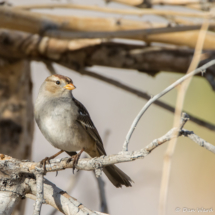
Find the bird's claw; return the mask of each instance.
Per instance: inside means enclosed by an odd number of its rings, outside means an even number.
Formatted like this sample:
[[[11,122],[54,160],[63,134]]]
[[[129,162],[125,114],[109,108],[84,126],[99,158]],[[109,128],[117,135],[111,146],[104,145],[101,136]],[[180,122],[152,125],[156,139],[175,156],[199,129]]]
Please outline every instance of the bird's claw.
[[[73,163],[72,170],[73,168],[73,173],[74,175],[74,171],[78,163],[79,159],[81,155],[84,150],[84,147],[80,152],[68,159],[67,162],[71,162],[73,159]]]
[[[45,165],[48,160],[49,165],[50,163],[50,158],[48,157],[44,158],[40,163],[41,167],[42,165],[44,170],[44,174],[45,176],[47,172],[46,169]]]

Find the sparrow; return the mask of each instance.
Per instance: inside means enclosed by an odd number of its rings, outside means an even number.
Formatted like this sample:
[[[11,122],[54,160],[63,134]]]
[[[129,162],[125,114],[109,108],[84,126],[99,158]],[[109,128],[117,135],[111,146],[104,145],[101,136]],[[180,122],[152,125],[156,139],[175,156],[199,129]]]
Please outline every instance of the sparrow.
[[[47,77],[41,86],[35,104],[35,120],[42,133],[49,143],[51,143],[56,148],[61,150],[56,154],[43,160],[45,162],[48,160],[52,159],[63,152],[68,153],[73,159],[73,165],[77,165],[78,159],[83,151],[87,153],[92,158],[106,155],[102,140],[87,110],[81,102],[74,98],[72,91],[76,88],[70,78],[58,74]],[[103,171],[115,187],[120,187],[123,185],[127,187],[131,186],[132,179],[115,165],[104,166]],[[78,155],[76,151],[80,151]]]

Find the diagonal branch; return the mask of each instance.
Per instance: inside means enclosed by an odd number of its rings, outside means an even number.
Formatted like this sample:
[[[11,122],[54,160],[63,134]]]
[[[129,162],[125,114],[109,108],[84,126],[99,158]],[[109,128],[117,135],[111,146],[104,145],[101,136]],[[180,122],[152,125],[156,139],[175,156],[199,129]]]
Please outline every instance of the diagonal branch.
[[[65,16],[59,16],[42,13],[42,14],[5,6],[0,6],[0,26],[4,28],[22,31],[51,37],[68,39],[75,38],[99,38],[97,37],[106,38],[126,38],[145,41],[148,43],[153,42],[172,43],[170,44],[185,45],[194,48],[201,25],[180,26],[170,27],[166,24],[157,23],[157,24],[145,22],[120,19],[120,21],[114,18],[95,18],[87,17]],[[207,33],[205,42],[204,49],[212,49],[214,45],[215,34],[211,32]],[[210,27],[215,26],[212,23]],[[76,31],[82,31],[80,32],[74,32]]]
[[[59,188],[54,184],[48,180],[46,178],[44,181],[44,196],[45,202],[64,214],[67,215],[86,215],[84,214],[93,215],[97,215],[97,213],[87,208],[75,199],[72,197],[66,192]],[[29,181],[29,185],[31,189],[32,194],[36,196],[37,192],[36,183],[34,179],[30,179]]]
[[[181,135],[183,135],[190,138],[192,140],[200,146],[203,147],[208,150],[215,154],[215,146],[209,143],[203,139],[201,138],[192,131],[189,131],[185,129],[184,128],[181,132]]]
[[[123,149],[124,151],[128,151],[128,145],[131,137],[134,131],[137,124],[142,116],[152,103],[157,100],[164,95],[186,80],[187,79],[201,72],[203,72],[209,67],[215,64],[215,60],[213,60],[211,61],[186,75],[179,79],[175,82],[169,86],[161,92],[160,93],[156,95],[147,102],[138,114],[134,120],[128,133],[126,136],[126,139],[123,145]]]
[[[38,9],[54,9],[56,8],[73,9],[90,10],[99,12],[108,13],[120,14],[129,15],[137,15],[139,16],[153,14],[151,15],[172,16],[180,16],[189,17],[208,18],[211,14],[208,12],[190,12],[176,11],[161,9],[163,10],[157,9],[120,9],[114,8],[102,7],[91,5],[71,4],[58,4],[54,3],[56,4],[38,4],[32,5],[34,4],[26,5],[16,6],[16,8],[27,10]]]

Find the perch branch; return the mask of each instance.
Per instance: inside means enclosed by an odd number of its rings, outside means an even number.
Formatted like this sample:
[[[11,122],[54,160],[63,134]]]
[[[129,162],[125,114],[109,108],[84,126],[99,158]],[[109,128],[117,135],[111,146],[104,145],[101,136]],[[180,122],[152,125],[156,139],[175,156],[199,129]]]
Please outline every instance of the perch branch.
[[[173,128],[160,138],[154,140],[144,148],[134,151],[129,151],[125,153],[123,151],[113,155],[97,157],[98,158],[90,158],[80,159],[77,165],[77,169],[82,170],[91,171],[105,166],[124,162],[128,162],[143,158],[145,157],[157,147],[173,138],[178,137],[173,134],[177,131],[181,131],[177,128]],[[41,167],[40,163],[32,162],[23,162],[5,155],[1,154],[0,165],[0,170],[6,173],[6,174],[10,174],[15,172],[30,173],[34,173],[39,170],[43,171],[43,167]],[[56,159],[50,160],[50,164],[46,164],[46,168],[47,172],[61,171],[67,168],[73,168],[73,162],[68,162],[69,158],[62,158],[60,159]],[[201,146],[215,154],[215,146],[209,143],[201,145]],[[35,185],[35,189],[33,193],[35,196],[37,193]],[[179,132],[178,136],[184,134],[182,129],[182,132]],[[185,131],[187,134],[188,132],[186,129]],[[47,204],[49,204],[47,201],[46,199]]]

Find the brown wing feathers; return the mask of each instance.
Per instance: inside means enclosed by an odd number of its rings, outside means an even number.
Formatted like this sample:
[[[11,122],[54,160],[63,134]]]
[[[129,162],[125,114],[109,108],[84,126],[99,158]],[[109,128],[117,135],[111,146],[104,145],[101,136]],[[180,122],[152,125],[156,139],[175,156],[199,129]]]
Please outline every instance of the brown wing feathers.
[[[77,119],[78,122],[83,126],[90,136],[94,139],[96,143],[97,149],[100,155],[106,155],[106,153],[104,149],[102,141],[98,132],[92,121],[88,112],[82,103],[81,103],[73,97],[73,100],[78,107],[79,109],[79,115]],[[113,184],[113,185],[117,187],[122,187],[120,186],[125,185],[127,187],[132,186],[131,183],[132,181],[130,177],[128,176],[122,171],[117,167],[115,165],[112,165],[104,167],[104,172],[109,179]]]
[[[90,136],[95,140],[97,147],[98,151],[100,154],[101,155],[106,155],[105,148],[104,150],[103,143],[99,134],[91,119],[89,114],[87,110],[82,103],[77,100],[73,97],[73,100],[78,107],[79,109],[79,115],[77,119],[77,120],[85,129]]]

